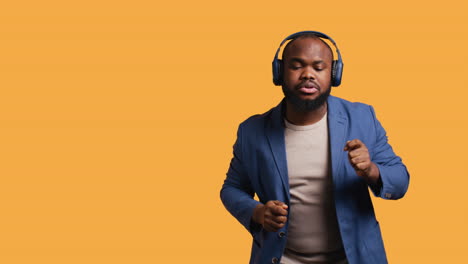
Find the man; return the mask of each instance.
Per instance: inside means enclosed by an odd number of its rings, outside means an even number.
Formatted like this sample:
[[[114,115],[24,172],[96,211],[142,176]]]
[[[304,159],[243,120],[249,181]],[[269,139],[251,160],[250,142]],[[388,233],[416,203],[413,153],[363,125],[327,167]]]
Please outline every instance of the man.
[[[368,188],[377,196],[386,199],[398,199],[404,196],[408,187],[409,175],[406,168],[387,142],[386,134],[376,117],[372,107],[361,103],[352,103],[330,95],[331,87],[340,85],[343,63],[335,42],[325,34],[313,31],[297,32],[287,38],[279,45],[291,39],[284,49],[282,59],[278,59],[278,50],[273,61],[274,83],[282,86],[285,98],[278,106],[263,114],[250,117],[239,126],[232,160],[220,195],[226,208],[253,236],[252,249],[250,263],[282,263],[286,264],[307,263],[323,263],[378,264],[387,262],[379,225],[375,216]],[[328,39],[334,44],[339,58],[333,62],[332,50],[321,38]],[[255,193],[260,201],[253,199]]]

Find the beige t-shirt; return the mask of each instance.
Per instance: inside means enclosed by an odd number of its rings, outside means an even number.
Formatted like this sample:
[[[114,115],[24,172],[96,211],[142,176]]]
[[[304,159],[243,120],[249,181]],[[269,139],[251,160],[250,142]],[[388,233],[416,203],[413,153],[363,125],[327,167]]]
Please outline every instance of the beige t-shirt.
[[[294,125],[285,120],[285,136],[286,152],[290,191],[289,223],[286,249],[281,260],[283,264],[309,263],[345,263],[346,258],[344,253],[335,210],[333,195],[333,185],[330,172],[327,113],[321,120],[311,125],[303,126]]]

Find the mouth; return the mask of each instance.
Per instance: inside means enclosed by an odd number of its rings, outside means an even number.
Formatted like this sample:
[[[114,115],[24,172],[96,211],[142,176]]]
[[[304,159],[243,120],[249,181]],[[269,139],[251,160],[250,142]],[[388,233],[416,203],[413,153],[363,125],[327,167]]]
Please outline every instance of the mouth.
[[[303,93],[308,94],[314,94],[318,92],[319,90],[319,86],[314,83],[310,82],[306,82],[308,83],[301,84],[297,87],[299,87],[298,90]]]

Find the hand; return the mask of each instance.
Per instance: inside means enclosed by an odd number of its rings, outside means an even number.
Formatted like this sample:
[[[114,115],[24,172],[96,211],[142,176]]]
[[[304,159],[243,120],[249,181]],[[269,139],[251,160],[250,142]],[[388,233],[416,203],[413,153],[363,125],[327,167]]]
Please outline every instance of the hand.
[[[373,184],[377,183],[377,182],[380,177],[380,173],[378,167],[372,162],[370,157],[369,152],[365,144],[358,139],[353,139],[355,140],[347,141],[344,151],[348,151],[348,158],[351,164],[355,170],[358,176],[362,177],[369,183]]]
[[[264,229],[270,232],[275,232],[284,226],[287,220],[287,210],[288,206],[284,203],[280,201],[269,201],[265,204],[260,204],[254,209],[253,220],[258,223],[262,225]]]

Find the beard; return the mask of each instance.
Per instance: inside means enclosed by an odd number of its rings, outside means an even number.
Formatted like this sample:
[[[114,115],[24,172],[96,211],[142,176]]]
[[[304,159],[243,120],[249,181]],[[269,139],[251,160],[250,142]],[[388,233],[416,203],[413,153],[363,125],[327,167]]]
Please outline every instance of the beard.
[[[282,88],[284,94],[286,99],[297,111],[304,112],[308,112],[316,110],[325,104],[331,92],[331,87],[324,92],[324,93],[319,95],[316,99],[302,99],[293,91],[287,88],[283,85]]]

